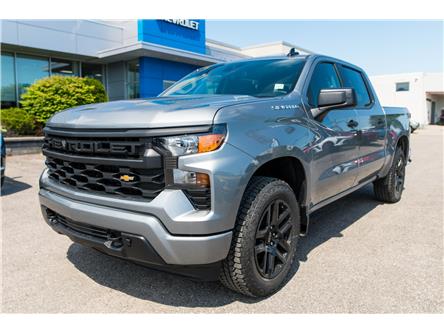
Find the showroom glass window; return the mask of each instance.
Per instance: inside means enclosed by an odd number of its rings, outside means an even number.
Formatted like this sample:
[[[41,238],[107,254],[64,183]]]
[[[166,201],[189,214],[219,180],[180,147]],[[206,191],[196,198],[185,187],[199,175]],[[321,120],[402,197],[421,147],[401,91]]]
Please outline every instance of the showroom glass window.
[[[317,107],[320,90],[325,89],[332,89],[341,87],[340,81],[334,66],[332,63],[320,63],[316,65],[311,78],[307,93],[308,101],[311,106]]]
[[[59,59],[55,58],[51,58],[51,74],[53,75],[70,76],[78,76],[79,74],[78,66],[78,62],[74,62],[72,61]]]
[[[104,83],[103,70],[103,66],[99,64],[86,63],[82,63],[81,68],[82,77],[94,78],[95,79],[99,80],[100,82]]]
[[[16,93],[15,76],[15,72],[14,55],[11,53],[1,53],[1,107],[4,108],[16,106]]]
[[[340,66],[340,70],[341,76],[343,80],[343,88],[352,88],[355,90],[357,101],[357,106],[362,107],[371,104],[371,99],[368,92],[367,87],[361,73],[358,71],[348,67],[344,66]]]
[[[139,63],[138,59],[133,61],[129,61],[127,64],[127,89],[128,99],[133,99],[138,98],[140,97],[139,90]]]
[[[19,96],[25,92],[26,88],[33,84],[37,80],[49,76],[49,59],[44,57],[31,56],[27,55],[17,55],[16,61],[17,67],[17,77]]]

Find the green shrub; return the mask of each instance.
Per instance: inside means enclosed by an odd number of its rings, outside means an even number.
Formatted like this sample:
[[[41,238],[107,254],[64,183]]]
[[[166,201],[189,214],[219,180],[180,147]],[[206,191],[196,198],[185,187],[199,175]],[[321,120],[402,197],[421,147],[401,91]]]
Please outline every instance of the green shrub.
[[[100,102],[106,102],[108,99],[102,83],[97,80],[90,78],[71,77],[61,76],[53,76],[38,80],[26,90],[26,91],[21,97],[21,104],[24,110],[33,115],[38,123],[45,123],[54,113],[71,107]]]
[[[7,109],[0,109],[0,115],[2,131],[6,131],[6,136],[31,135],[35,135],[35,120],[33,116],[29,114],[24,110],[19,108],[11,108]]]

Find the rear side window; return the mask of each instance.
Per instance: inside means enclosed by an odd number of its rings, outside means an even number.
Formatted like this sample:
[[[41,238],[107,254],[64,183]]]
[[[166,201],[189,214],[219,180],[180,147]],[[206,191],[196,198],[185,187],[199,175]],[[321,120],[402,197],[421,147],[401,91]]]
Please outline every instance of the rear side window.
[[[364,80],[360,72],[345,66],[340,66],[340,71],[343,82],[343,88],[352,88],[355,90],[357,99],[357,106],[360,107],[368,105],[371,103],[371,100]]]
[[[318,63],[315,68],[308,88],[307,96],[309,104],[314,107],[318,107],[318,98],[320,90],[325,89],[340,88],[341,86],[339,79],[333,64],[331,63]]]

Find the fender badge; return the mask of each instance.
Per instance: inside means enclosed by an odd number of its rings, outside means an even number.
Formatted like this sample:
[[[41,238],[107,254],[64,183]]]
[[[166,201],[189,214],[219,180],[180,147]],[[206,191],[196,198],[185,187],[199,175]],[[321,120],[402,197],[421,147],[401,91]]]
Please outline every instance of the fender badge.
[[[294,104],[287,104],[285,105],[272,105],[271,108],[273,110],[279,110],[294,109],[298,108],[298,105]]]

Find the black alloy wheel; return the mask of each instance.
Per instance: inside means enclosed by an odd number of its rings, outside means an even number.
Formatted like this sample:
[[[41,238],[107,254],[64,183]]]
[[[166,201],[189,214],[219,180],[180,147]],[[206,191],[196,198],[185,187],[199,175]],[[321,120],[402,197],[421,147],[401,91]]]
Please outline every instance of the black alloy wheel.
[[[376,198],[380,201],[388,203],[394,203],[398,202],[401,198],[404,189],[406,173],[406,169],[407,159],[401,147],[398,147],[395,153],[391,167],[386,176],[375,181],[374,182],[374,190]]]
[[[291,211],[287,204],[281,200],[275,200],[270,203],[263,213],[256,232],[256,243],[254,253],[256,266],[261,276],[267,279],[272,279],[280,273],[285,265],[291,248],[290,240],[291,230],[293,226],[291,220],[292,216]]]
[[[300,230],[300,208],[293,190],[285,181],[270,177],[254,176],[245,190],[244,196],[240,205],[229,253],[223,262],[219,278],[225,286],[237,292],[254,297],[261,297],[268,296],[278,291],[289,279],[292,266],[296,258],[296,253]]]

